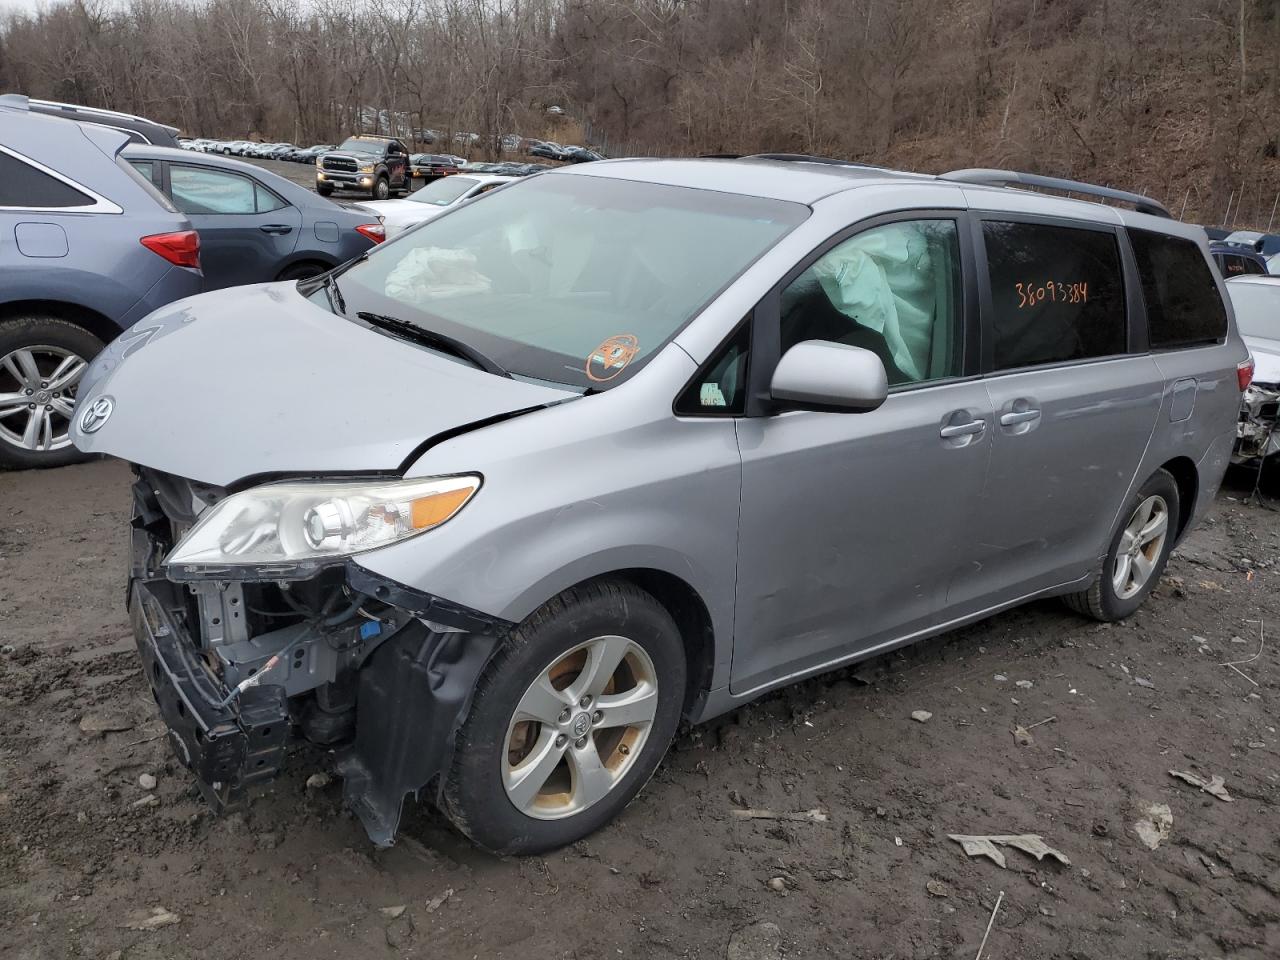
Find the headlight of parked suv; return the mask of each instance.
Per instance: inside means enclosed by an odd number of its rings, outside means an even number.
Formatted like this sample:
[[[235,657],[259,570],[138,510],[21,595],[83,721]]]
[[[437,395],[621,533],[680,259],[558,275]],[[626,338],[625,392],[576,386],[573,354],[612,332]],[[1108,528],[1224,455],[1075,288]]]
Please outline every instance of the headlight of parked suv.
[[[411,538],[443,524],[462,509],[482,483],[478,475],[467,475],[395,481],[325,482],[303,481],[266,484],[233,495],[209,508],[164,561],[174,579],[236,573],[236,569],[269,567],[267,572],[284,577],[302,575],[349,556]]]
[[[361,163],[358,168],[361,173],[372,173],[376,166],[371,162],[369,163]]]

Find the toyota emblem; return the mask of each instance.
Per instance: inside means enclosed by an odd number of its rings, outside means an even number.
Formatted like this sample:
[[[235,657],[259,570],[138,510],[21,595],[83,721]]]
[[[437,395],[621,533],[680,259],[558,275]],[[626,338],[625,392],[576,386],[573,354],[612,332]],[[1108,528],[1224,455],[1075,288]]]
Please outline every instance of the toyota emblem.
[[[114,408],[114,402],[110,396],[102,396],[91,403],[81,416],[80,425],[81,431],[86,434],[93,433],[100,429],[110,416]]]

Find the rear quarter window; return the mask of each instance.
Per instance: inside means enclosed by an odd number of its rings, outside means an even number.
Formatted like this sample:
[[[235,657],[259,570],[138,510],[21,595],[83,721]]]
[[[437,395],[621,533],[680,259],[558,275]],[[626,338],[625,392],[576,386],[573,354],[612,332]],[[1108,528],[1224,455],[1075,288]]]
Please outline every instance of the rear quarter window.
[[[1212,270],[1197,244],[1190,240],[1149,231],[1130,229],[1128,233],[1137,263],[1146,309],[1151,349],[1173,349],[1224,341],[1227,331],[1227,316]]]
[[[87,206],[94,206],[94,198],[14,156],[0,150],[0,208],[9,207],[28,209],[52,209]]]

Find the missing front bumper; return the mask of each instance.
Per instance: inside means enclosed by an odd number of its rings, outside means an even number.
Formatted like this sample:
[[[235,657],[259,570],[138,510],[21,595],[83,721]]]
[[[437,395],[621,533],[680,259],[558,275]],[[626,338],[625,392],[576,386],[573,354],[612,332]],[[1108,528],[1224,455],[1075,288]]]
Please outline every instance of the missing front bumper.
[[[345,777],[344,800],[360,818],[372,842],[382,847],[394,842],[405,798],[440,780],[451,762],[456,731],[466,717],[477,678],[512,624],[378,576],[353,562],[325,574],[330,592],[340,590],[358,616],[345,625],[302,621],[276,629],[243,621],[236,633],[227,629],[228,617],[252,612],[270,581],[180,583],[166,579],[161,560],[170,545],[169,525],[187,521],[161,499],[162,486],[154,478],[136,485],[132,564],[128,601],[141,663],[166,725],[172,752],[190,771],[216,813],[242,805],[254,788],[266,785],[282,770],[290,737],[299,730],[326,747],[338,742],[338,772]],[[260,672],[264,679],[232,696],[233,687]],[[293,582],[290,592],[307,591],[306,583]],[[341,714],[326,712],[340,698]]]
[[[1280,390],[1268,385],[1251,384],[1243,394],[1237,429],[1237,437],[1232,456],[1232,463],[1255,463],[1280,451],[1280,431],[1277,427],[1277,422],[1280,417]]]
[[[219,692],[193,657],[189,636],[171,619],[146,582],[135,581],[131,593],[130,613],[142,666],[167,727],[169,743],[176,757],[192,772],[204,797],[219,813],[238,804],[251,788],[270,782],[282,767],[290,726],[284,687],[266,684],[246,689],[230,706],[218,706]]]

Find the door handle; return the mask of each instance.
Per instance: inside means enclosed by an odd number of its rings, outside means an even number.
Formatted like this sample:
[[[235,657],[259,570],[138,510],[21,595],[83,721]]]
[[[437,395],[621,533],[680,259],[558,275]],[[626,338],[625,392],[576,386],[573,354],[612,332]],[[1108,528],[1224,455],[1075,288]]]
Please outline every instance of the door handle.
[[[292,232],[292,226],[285,224],[266,224],[259,227],[262,232],[274,235],[283,235]]]
[[[985,428],[985,420],[978,419],[967,423],[944,426],[940,430],[940,436],[945,439],[950,439],[958,437],[981,434]]]
[[[1041,414],[1040,409],[1030,409],[1027,410],[1004,413],[1000,418],[1000,424],[1007,426],[1015,425],[1033,421],[1039,418]]]

